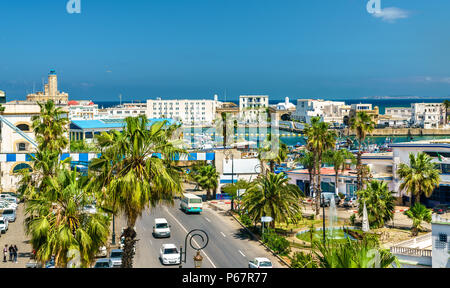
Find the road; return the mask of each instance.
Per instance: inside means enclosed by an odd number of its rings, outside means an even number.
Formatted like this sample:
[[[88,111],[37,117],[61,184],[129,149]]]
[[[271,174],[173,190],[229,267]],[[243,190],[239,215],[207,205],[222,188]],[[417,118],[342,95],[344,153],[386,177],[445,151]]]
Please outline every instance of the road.
[[[230,220],[230,216],[224,215],[211,209],[205,204],[201,214],[187,214],[179,209],[179,201],[178,199],[173,207],[162,206],[145,211],[136,224],[136,228],[139,240],[136,249],[136,254],[134,260],[134,267],[139,268],[173,267],[178,269],[178,265],[172,266],[164,266],[159,260],[159,250],[162,244],[167,243],[175,244],[177,247],[184,246],[184,241],[187,234],[190,230],[199,229],[206,231],[209,237],[209,242],[206,248],[202,252],[203,259],[202,268],[244,268],[248,267],[248,261],[256,257],[266,257],[270,259],[275,267],[283,267],[273,255],[262,245],[259,242],[249,239],[249,236],[241,226],[234,221]],[[167,238],[157,239],[152,236],[152,230],[155,218],[166,218],[171,226],[171,237]],[[190,268],[194,268],[193,258],[195,254],[195,250],[188,246],[187,255],[187,263],[183,263],[183,267]],[[193,238],[200,244],[202,243],[198,237]]]

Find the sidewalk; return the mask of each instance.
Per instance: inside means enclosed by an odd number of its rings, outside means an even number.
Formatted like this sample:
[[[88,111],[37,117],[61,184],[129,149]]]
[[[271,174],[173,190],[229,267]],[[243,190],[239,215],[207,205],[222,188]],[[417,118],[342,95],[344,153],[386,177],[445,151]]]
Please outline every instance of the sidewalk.
[[[32,247],[29,243],[28,238],[25,234],[25,228],[23,223],[24,219],[24,203],[19,203],[17,210],[16,221],[9,224],[9,229],[5,234],[1,234],[0,241],[0,245],[2,253],[0,260],[0,268],[25,268],[26,263],[28,263],[30,259]],[[6,245],[10,246],[12,244],[18,246],[18,263],[9,262],[3,262],[3,249]],[[8,253],[7,260],[9,260],[9,251]]]

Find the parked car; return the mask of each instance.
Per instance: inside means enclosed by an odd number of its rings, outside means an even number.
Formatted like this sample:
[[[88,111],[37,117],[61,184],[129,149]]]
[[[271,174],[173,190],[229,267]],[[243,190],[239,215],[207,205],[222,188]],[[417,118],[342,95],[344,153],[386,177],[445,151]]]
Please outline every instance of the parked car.
[[[110,253],[110,259],[112,263],[113,267],[121,267],[122,263],[122,260],[123,250],[119,249],[112,249]]]
[[[6,233],[6,232],[8,229],[8,220],[3,217],[0,217],[0,231],[2,234]]]
[[[155,238],[158,237],[170,237],[170,226],[165,218],[157,218],[154,220],[155,224],[153,227],[153,235]]]
[[[272,263],[269,259],[262,257],[257,257],[250,261],[249,262],[248,268],[273,268],[273,264]]]
[[[180,254],[175,244],[163,244],[160,250],[160,259],[163,265],[171,265],[180,264]]]
[[[13,209],[17,209],[17,204],[13,203],[3,199],[4,200],[0,200],[0,209],[6,209],[10,208]]]
[[[98,259],[93,267],[94,268],[113,268],[113,265],[111,259],[107,258],[103,258],[105,259]]]
[[[343,206],[346,207],[356,207],[357,205],[357,198],[355,197],[347,197],[344,199]]]
[[[89,214],[95,214],[97,211],[96,207],[93,205],[87,205],[83,207],[83,212]]]
[[[335,195],[335,193],[329,192],[322,192],[321,200],[320,207],[323,207],[324,203],[326,208],[327,207],[330,206],[330,202],[333,198],[334,196],[335,204],[338,205],[340,201],[341,200],[339,196]]]
[[[450,209],[450,207],[448,205],[442,204],[440,204],[433,207],[433,212],[439,214],[443,214],[447,213]]]
[[[103,247],[100,247],[98,252],[96,256],[99,257],[107,257],[107,255],[108,255],[106,246],[101,246]]]
[[[16,210],[14,209],[4,209],[2,214],[3,218],[7,219],[9,223],[10,222],[15,222],[16,218]]]

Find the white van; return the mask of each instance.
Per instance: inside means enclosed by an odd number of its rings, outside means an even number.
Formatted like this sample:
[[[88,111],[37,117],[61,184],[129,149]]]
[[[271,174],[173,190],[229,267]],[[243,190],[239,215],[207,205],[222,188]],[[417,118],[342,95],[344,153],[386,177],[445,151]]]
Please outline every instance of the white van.
[[[14,209],[4,209],[2,214],[3,218],[8,220],[8,222],[15,222],[16,218],[16,210]]]
[[[187,193],[186,192],[181,200],[180,204],[180,208],[186,213],[190,212],[194,212],[198,213],[202,212],[202,198],[193,194]]]
[[[153,235],[155,238],[158,237],[170,237],[170,226],[165,218],[155,218],[155,224],[153,227]]]

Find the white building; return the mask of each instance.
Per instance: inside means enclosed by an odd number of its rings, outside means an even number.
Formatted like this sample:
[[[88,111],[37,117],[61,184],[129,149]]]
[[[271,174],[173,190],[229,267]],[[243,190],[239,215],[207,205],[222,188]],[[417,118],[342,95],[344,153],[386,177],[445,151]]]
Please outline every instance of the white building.
[[[78,101],[72,100],[68,102],[69,110],[69,119],[72,120],[90,120],[97,119],[98,115],[98,104],[94,104],[91,100],[80,100]]]
[[[412,103],[411,106],[412,119],[411,121],[413,125],[419,127],[427,129],[434,128],[439,128],[440,125],[444,124],[445,113],[445,109],[443,103]]]
[[[135,117],[141,115],[145,115],[147,111],[147,103],[123,103],[123,104],[108,108],[99,110],[97,119],[123,119],[127,117]]]
[[[441,217],[435,214],[432,220],[432,268],[450,268],[450,219]]]
[[[240,95],[239,100],[240,118],[242,122],[249,123],[255,123],[259,122],[261,117],[265,119],[266,108],[270,107],[269,106],[269,95]]]
[[[296,108],[296,106],[289,101],[289,97],[285,97],[285,101],[283,102],[278,103],[275,107],[276,110],[280,110],[285,111],[295,110]]]
[[[324,122],[331,123],[335,123],[342,124],[344,117],[349,115],[350,110],[350,106],[345,105],[345,102],[335,101],[331,101],[307,99],[298,99],[295,113],[293,115],[293,119],[310,124],[312,117],[321,117]]]

